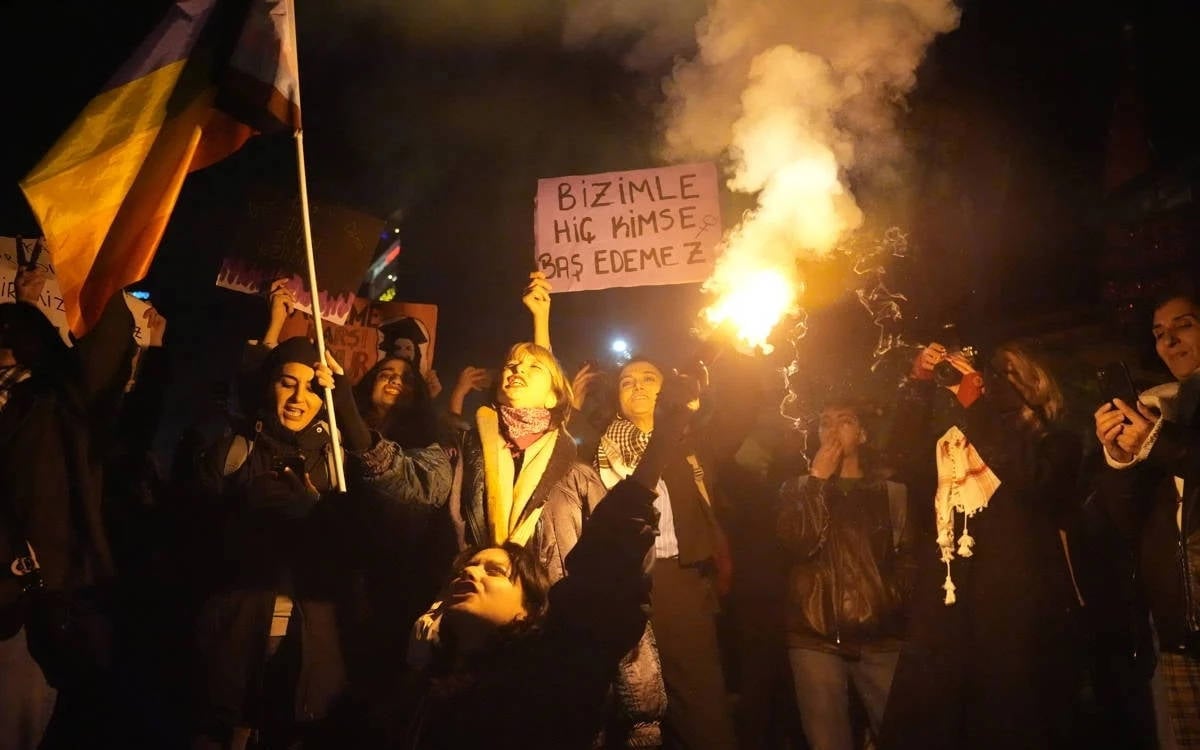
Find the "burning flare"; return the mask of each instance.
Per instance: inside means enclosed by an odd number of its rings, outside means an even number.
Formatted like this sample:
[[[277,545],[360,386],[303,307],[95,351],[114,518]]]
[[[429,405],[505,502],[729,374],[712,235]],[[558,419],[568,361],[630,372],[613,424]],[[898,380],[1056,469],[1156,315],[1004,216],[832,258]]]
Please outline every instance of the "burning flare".
[[[719,158],[724,162],[731,191],[754,196],[757,204],[727,236],[713,276],[703,288],[715,297],[701,319],[730,323],[739,340],[767,351],[766,338],[783,317],[798,311],[802,286],[797,275],[797,261],[825,258],[864,224],[864,214],[850,188],[850,175],[894,189],[905,146],[894,124],[896,108],[915,84],[917,67],[932,39],[957,27],[959,14],[952,0],[801,0],[711,0],[706,17],[697,25],[697,54],[676,64],[666,89],[668,95],[664,155],[669,159]]]
[[[705,290],[715,292],[719,298],[703,311],[705,321],[714,329],[730,326],[738,341],[749,349],[759,349],[769,354],[773,348],[767,341],[772,330],[782,317],[797,313],[797,301],[802,285],[779,270],[771,268],[751,268],[729,264],[718,270],[705,286]]]

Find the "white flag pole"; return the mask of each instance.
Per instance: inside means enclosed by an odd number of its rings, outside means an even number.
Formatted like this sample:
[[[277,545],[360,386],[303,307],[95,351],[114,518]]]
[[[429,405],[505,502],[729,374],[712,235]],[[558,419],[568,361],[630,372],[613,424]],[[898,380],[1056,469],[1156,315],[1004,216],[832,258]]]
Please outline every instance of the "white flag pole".
[[[316,343],[321,362],[325,361],[326,352],[325,345],[312,238],[303,142],[303,130],[301,126],[294,133],[297,153],[298,175],[302,221],[312,313],[316,334]],[[329,417],[330,435],[334,459],[337,487],[340,492],[346,492],[345,468],[333,399],[332,389],[325,392],[326,409]],[[287,10],[289,14],[289,34],[296,67],[295,73],[297,107],[300,108],[300,96],[295,7],[293,0],[287,0]]]

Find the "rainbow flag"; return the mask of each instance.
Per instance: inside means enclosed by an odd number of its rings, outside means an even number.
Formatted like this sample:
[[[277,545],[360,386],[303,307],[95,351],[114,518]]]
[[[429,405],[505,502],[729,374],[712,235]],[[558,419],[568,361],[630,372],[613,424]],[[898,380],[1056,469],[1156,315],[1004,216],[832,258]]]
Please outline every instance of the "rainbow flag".
[[[81,336],[95,322],[112,294],[146,275],[187,174],[221,160],[239,149],[253,134],[301,127],[293,0],[177,0],[164,19],[86,107],[20,185],[39,222],[56,271],[72,332]]]

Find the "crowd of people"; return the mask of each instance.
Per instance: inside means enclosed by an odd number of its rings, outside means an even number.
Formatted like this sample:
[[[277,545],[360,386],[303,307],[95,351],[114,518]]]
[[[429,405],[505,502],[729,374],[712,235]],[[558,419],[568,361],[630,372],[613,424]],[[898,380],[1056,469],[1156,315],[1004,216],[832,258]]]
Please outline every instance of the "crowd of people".
[[[512,345],[498,367],[467,367],[444,397],[407,350],[388,350],[356,383],[307,337],[279,338],[296,302],[284,284],[272,285],[265,334],[245,346],[226,415],[205,415],[180,441],[167,471],[151,460],[165,393],[161,349],[138,349],[131,314],[118,294],[95,327],[68,346],[36,305],[45,276],[22,268],[15,303],[0,305],[0,586],[0,750],[112,747],[212,750],[355,748],[595,748],[883,750],[1200,747],[1200,370],[1200,297],[1182,288],[1156,302],[1149,331],[1172,380],[1137,394],[1109,394],[1094,408],[1094,437],[1066,427],[1064,394],[1044,357],[1027,341],[1008,341],[975,358],[935,342],[913,351],[910,371],[885,405],[869,403],[851,387],[828,392],[806,434],[786,419],[757,420],[759,394],[732,391],[701,362],[668,362],[641,352],[607,375],[591,363],[570,374],[555,357],[550,336],[550,284],[536,272],[522,293],[533,335]]]

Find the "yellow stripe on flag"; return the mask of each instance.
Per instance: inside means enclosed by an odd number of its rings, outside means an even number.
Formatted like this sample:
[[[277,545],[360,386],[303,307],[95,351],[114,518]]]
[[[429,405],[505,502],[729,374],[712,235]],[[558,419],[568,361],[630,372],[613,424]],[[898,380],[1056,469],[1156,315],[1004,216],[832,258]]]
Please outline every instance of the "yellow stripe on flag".
[[[90,161],[115,148],[128,153],[131,143],[148,132],[156,132],[166,117],[167,103],[174,91],[186,61],[178,61],[94,98],[47,154],[20,183],[27,192],[43,180],[68,171],[83,162]],[[119,167],[127,164],[127,157],[116,158],[113,168],[113,177],[120,177]],[[135,173],[135,169],[127,174],[129,183]]]
[[[76,335],[86,332],[115,292],[146,275],[187,174],[224,158],[238,149],[257,129],[299,126],[299,93],[296,76],[294,16],[291,0],[255,0],[226,4],[218,0],[177,0],[160,24],[118,74],[138,76],[96,95],[20,185],[42,229],[63,295],[68,321]],[[231,58],[217,60],[212,55],[232,42]]]

